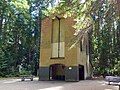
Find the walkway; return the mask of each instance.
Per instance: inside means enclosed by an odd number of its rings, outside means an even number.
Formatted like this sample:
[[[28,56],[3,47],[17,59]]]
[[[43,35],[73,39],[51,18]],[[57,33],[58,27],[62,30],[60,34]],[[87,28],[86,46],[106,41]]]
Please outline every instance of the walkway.
[[[38,79],[36,79],[33,81],[28,80],[24,81],[20,81],[20,79],[3,79],[5,80],[0,80],[0,90],[118,90],[118,86],[116,86],[106,85],[104,81],[96,80],[87,80],[76,82],[72,82],[56,81],[38,81]]]

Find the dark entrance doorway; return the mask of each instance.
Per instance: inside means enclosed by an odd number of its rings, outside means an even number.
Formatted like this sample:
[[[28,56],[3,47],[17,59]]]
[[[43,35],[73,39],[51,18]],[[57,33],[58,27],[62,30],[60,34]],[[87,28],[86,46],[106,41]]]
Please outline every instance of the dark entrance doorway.
[[[54,65],[50,65],[50,80],[65,80],[65,65],[61,64],[52,64]]]
[[[79,65],[79,80],[84,80],[84,66],[83,65]]]

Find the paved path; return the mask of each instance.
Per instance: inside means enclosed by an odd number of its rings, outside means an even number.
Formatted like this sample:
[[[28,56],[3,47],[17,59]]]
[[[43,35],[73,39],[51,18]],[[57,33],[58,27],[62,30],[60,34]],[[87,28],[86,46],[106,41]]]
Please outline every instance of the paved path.
[[[28,80],[24,81],[20,81],[20,79],[3,79],[5,80],[0,80],[0,90],[118,90],[118,86],[116,86],[106,85],[104,81],[94,80],[87,80],[76,82],[72,82],[56,81],[38,81],[38,79],[36,79],[33,81]]]

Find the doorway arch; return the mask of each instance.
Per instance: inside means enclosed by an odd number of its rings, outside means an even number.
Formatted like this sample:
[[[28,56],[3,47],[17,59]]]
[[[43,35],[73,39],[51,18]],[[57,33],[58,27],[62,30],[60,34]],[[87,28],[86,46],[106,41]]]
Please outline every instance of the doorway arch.
[[[50,64],[49,70],[50,74],[49,75],[50,80],[65,80],[65,65],[63,64],[52,64],[51,66]]]
[[[79,65],[79,80],[84,80],[84,65]]]

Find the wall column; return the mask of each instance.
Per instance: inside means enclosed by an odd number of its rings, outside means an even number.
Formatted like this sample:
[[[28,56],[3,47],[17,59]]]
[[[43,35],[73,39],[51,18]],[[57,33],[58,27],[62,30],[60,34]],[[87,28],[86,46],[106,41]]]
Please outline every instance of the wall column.
[[[49,67],[40,67],[39,70],[39,80],[44,80],[42,81],[46,80],[49,80]]]
[[[78,66],[68,66],[70,67],[66,67],[65,72],[65,81],[79,81],[79,71]]]

